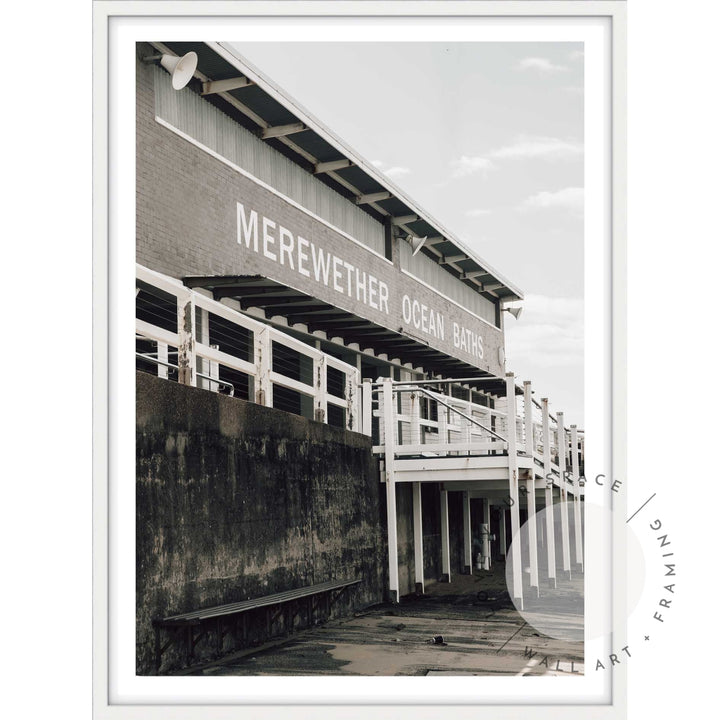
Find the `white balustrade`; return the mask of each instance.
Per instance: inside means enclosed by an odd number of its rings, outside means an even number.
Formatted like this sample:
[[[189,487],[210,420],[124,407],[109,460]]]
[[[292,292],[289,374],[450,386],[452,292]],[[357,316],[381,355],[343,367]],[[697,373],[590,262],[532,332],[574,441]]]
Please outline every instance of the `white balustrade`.
[[[180,281],[163,275],[136,264],[136,274],[140,290],[159,290],[162,296],[154,314],[151,306],[145,314],[156,321],[136,317],[136,338],[143,343],[149,341],[156,346],[156,351],[136,353],[141,362],[154,364],[160,377],[168,377],[174,372],[181,383],[234,394],[235,386],[229,379],[223,379],[223,369],[246,376],[248,385],[248,399],[265,406],[274,406],[274,389],[281,387],[311,398],[314,419],[328,423],[329,405],[344,411],[346,429],[360,430],[362,418],[359,373],[358,369],[274,328],[184,286]],[[273,364],[273,343],[298,354],[298,362],[312,362],[312,374],[307,383],[287,373],[287,368]],[[229,327],[239,334],[229,340],[224,351],[221,344],[210,341],[214,323],[216,334]],[[343,386],[328,390],[327,376],[329,370],[338,372]],[[169,305],[168,295],[172,297],[175,308],[174,331],[162,325],[172,325],[169,307],[161,307],[162,303]],[[177,348],[176,362],[172,363],[168,348]],[[227,350],[235,350],[247,358],[233,354]],[[370,428],[362,428],[369,435]],[[248,341],[237,340],[246,336]],[[196,327],[198,314],[200,327]]]

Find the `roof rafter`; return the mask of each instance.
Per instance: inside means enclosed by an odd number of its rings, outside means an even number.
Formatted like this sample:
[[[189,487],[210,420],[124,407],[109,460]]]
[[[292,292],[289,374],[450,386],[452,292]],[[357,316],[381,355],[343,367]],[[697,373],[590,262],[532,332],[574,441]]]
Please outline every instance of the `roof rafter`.
[[[254,85],[255,83],[244,76],[239,77],[213,81],[203,81],[201,95],[206,96],[206,95],[215,94]]]
[[[283,125],[266,127],[260,131],[259,136],[262,139],[278,138],[304,131],[309,128],[304,123],[300,122]]]

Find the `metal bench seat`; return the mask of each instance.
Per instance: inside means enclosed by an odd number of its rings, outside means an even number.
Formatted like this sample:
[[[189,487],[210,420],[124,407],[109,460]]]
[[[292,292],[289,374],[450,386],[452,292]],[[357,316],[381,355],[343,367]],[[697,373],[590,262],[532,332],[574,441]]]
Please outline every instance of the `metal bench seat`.
[[[164,625],[184,624],[188,623],[197,624],[203,620],[240,613],[254,609],[272,606],[347,587],[360,583],[361,579],[351,580],[330,581],[303,587],[253,599],[206,608],[191,612],[166,617],[158,622]]]
[[[274,623],[282,613],[285,617],[285,631],[291,633],[301,600],[305,600],[304,604],[308,625],[312,624],[312,618],[315,610],[320,608],[321,599],[325,598],[325,614],[329,617],[331,606],[346,589],[360,583],[361,579],[333,580],[242,601],[204,608],[189,612],[154,619],[155,640],[156,672],[159,672],[163,653],[177,640],[184,641],[186,665],[191,663],[196,644],[208,632],[214,628],[216,634],[216,654],[221,655],[223,641],[226,631],[222,623],[225,618],[242,618],[242,637],[245,642],[248,634],[247,614],[252,611],[265,608],[265,628],[267,636],[271,638]],[[161,628],[170,631],[171,635],[163,647],[160,641]],[[193,627],[204,626],[196,637]],[[274,614],[270,609],[280,607]],[[331,593],[337,593],[331,600]]]

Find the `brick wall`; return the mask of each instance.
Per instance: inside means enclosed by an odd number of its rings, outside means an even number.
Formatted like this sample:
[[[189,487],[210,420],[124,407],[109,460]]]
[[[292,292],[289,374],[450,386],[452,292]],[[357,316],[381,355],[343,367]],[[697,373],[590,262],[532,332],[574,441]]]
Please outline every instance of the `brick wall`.
[[[152,66],[137,62],[137,125],[136,260],[145,266],[174,277],[193,275],[264,275],[313,295],[393,330],[409,324],[402,319],[401,297],[404,293],[446,316],[445,339],[435,339],[408,325],[407,330],[428,340],[430,345],[499,375],[505,374],[497,353],[503,344],[502,332],[480,321],[423,285],[402,274],[398,267],[389,264],[260,185],[161,125],[155,119]],[[334,248],[337,255],[355,266],[375,275],[391,289],[392,311],[389,315],[304,278],[288,267],[267,260],[262,253],[243,252],[237,241],[237,201],[245,207],[280,222],[294,233],[325,248]],[[453,319],[483,338],[484,358],[475,358],[453,346]],[[139,47],[138,54],[149,53],[151,49]]]

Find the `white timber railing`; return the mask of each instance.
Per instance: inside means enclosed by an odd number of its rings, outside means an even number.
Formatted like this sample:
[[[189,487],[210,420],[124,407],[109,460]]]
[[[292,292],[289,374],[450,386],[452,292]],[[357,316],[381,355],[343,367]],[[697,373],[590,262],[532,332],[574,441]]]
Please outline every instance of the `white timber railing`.
[[[186,287],[178,280],[136,264],[136,365],[138,369],[184,384],[238,397],[263,405],[289,411],[318,421],[356,431],[360,431],[360,374],[356,368],[301,341]]]
[[[448,494],[455,482],[462,482],[465,565],[472,565],[469,482],[481,494],[486,480],[505,481],[512,538],[520,538],[520,504],[527,508],[528,548],[521,542],[511,542],[512,582],[508,585],[517,608],[523,608],[523,569],[528,561],[531,587],[539,594],[537,501],[545,508],[544,536],[546,540],[548,582],[557,587],[554,516],[556,499],[561,531],[560,545],[562,577],[571,578],[572,566],[570,534],[574,536],[574,563],[583,568],[582,512],[584,447],[582,432],[573,424],[567,431],[561,411],[551,416],[547,399],[535,403],[529,381],[518,389],[513,373],[506,373],[503,397],[471,391],[471,383],[483,382],[482,378],[405,381],[382,380],[363,383],[363,397],[372,399],[363,406],[363,428],[372,426],[373,452],[381,459],[387,502],[389,589],[395,601],[400,598],[396,483],[412,482],[416,586],[423,587],[422,528],[422,482],[441,482],[439,511],[443,575],[450,579],[450,556]],[[504,505],[500,533],[506,537]],[[453,396],[464,389],[467,399]],[[437,391],[447,384],[449,395]],[[485,496],[484,508],[490,507],[490,498]],[[480,395],[484,403],[473,402]],[[574,519],[570,523],[570,503]],[[478,470],[489,471],[480,477]]]
[[[500,455],[509,453],[508,407],[515,426],[515,451],[520,455],[531,457],[538,466],[551,468],[551,472],[561,476],[563,469],[570,477],[580,477],[584,455],[584,433],[576,427],[564,428],[562,413],[550,414],[547,398],[538,403],[534,400],[529,382],[525,382],[523,395],[492,399],[488,395],[484,404],[472,401],[467,389],[468,400],[439,392],[438,387],[463,382],[450,379],[430,382],[399,382],[385,379],[375,382],[363,382],[363,396],[371,399],[363,405],[363,428],[369,428],[374,418],[374,453],[385,456],[389,427],[392,433],[390,440],[395,458],[412,457]]]

